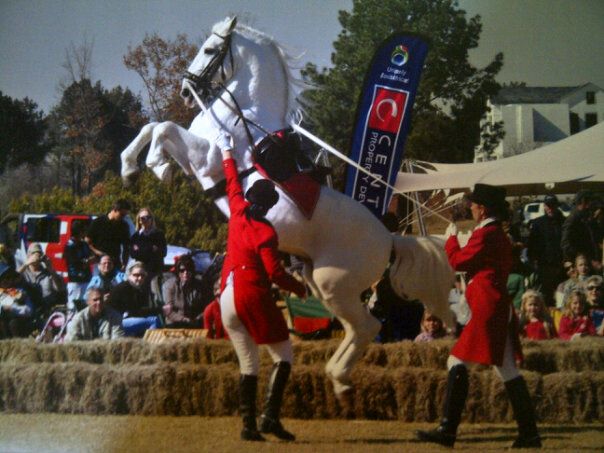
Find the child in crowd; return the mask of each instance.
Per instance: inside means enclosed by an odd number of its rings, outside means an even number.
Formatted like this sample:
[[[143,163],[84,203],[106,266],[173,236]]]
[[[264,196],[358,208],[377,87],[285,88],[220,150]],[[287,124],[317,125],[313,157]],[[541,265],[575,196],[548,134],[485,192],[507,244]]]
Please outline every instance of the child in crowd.
[[[559,338],[566,340],[574,340],[581,337],[596,334],[595,326],[589,316],[584,314],[585,310],[586,301],[584,293],[580,290],[572,290],[567,299],[566,306],[560,321],[559,332]]]
[[[447,333],[442,320],[428,311],[425,310],[421,325],[422,332],[415,338],[414,342],[426,342],[445,337]]]
[[[534,340],[543,340],[557,337],[554,325],[547,312],[542,294],[535,290],[529,289],[522,296],[520,320],[520,336]]]

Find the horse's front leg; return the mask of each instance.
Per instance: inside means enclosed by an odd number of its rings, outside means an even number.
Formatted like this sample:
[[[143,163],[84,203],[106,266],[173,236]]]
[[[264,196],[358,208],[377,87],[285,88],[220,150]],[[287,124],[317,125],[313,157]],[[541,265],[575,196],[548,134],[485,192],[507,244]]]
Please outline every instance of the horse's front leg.
[[[121,174],[123,179],[126,180],[139,171],[137,163],[137,159],[142,149],[152,140],[154,128],[161,123],[153,122],[144,126],[136,137],[121,154]]]
[[[161,124],[154,129],[150,149],[146,160],[146,164],[156,175],[162,181],[170,178],[170,163],[167,157],[169,155],[173,157],[187,175],[194,174],[194,169],[204,167],[207,160],[207,155],[210,145],[209,141],[201,137],[196,135],[176,124],[168,121]]]

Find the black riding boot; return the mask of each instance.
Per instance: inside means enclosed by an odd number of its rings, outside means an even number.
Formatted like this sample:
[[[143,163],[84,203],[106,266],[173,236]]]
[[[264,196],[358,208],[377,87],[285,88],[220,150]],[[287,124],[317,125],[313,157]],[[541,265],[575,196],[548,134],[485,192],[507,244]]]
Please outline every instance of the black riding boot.
[[[437,443],[451,448],[455,444],[457,430],[465,404],[468,392],[469,385],[467,368],[460,364],[451,368],[449,372],[443,413],[443,417],[440,424],[436,429],[428,431],[417,431],[417,436],[420,441]]]
[[[263,441],[266,440],[262,437],[257,428],[256,417],[256,404],[257,382],[257,376],[251,375],[241,375],[239,388],[240,392],[240,412],[243,422],[243,428],[241,432],[241,439],[253,441]]]
[[[522,376],[519,376],[504,383],[513,410],[514,416],[518,426],[518,436],[512,445],[512,448],[537,448],[541,447],[541,440],[537,429],[533,404],[527,388],[526,383]]]
[[[295,440],[295,436],[283,428],[279,419],[284,390],[291,370],[291,363],[282,361],[274,364],[270,378],[266,398],[264,410],[261,417],[260,430],[262,433],[274,435],[280,439],[290,441]]]

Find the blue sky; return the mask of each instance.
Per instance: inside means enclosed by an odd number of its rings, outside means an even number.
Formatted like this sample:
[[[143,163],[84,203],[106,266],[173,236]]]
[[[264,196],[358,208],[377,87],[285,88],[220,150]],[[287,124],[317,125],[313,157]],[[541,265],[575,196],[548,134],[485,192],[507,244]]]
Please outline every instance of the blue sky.
[[[353,7],[351,0],[54,0],[0,0],[0,91],[14,98],[28,97],[36,102],[47,112],[59,99],[58,85],[65,73],[61,65],[65,58],[65,49],[72,43],[79,46],[86,38],[94,41],[92,76],[107,88],[120,85],[141,93],[143,89],[138,76],[124,67],[121,59],[130,46],[139,45],[146,33],[157,32],[161,37],[172,38],[178,33],[186,33],[191,39],[200,40],[213,23],[234,12],[249,24],[273,36],[294,54],[305,54],[300,60],[300,67],[310,60],[320,66],[329,65],[333,42],[340,30],[336,11]],[[604,0],[460,0],[460,6],[471,15],[481,14],[483,29],[479,48],[471,53],[472,62],[480,66],[489,62],[498,50],[505,53],[505,65],[498,79],[504,81],[524,81],[531,85],[577,85],[590,81],[604,88],[604,61],[601,48],[604,36]]]

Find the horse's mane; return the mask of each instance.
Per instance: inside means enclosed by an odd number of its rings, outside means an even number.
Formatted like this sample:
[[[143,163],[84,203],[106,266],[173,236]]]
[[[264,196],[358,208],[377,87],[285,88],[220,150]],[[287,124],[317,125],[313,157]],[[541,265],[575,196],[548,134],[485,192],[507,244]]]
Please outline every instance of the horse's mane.
[[[251,40],[261,45],[268,45],[273,47],[276,54],[282,62],[281,66],[283,70],[288,89],[287,110],[287,114],[288,120],[297,118],[301,111],[301,107],[297,100],[298,92],[306,87],[306,83],[300,78],[294,76],[293,71],[300,68],[296,66],[301,56],[295,57],[290,54],[287,50],[272,37],[245,24],[237,24],[234,31]]]

